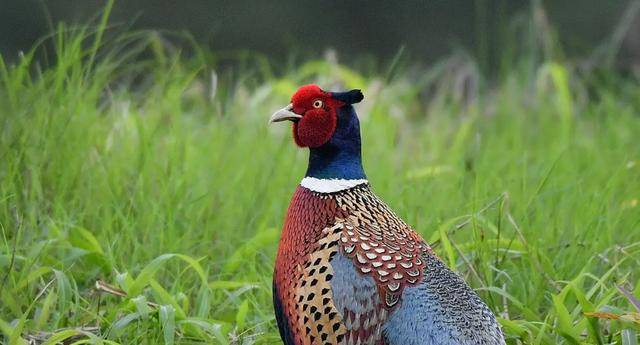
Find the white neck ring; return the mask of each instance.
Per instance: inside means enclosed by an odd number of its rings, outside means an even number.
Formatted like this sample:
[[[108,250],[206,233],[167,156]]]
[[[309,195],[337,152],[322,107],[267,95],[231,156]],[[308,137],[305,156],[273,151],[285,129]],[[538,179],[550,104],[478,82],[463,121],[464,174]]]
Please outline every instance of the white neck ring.
[[[333,193],[352,188],[358,185],[368,183],[368,180],[364,179],[322,179],[311,177],[304,177],[301,182],[300,185],[315,192],[324,193]]]

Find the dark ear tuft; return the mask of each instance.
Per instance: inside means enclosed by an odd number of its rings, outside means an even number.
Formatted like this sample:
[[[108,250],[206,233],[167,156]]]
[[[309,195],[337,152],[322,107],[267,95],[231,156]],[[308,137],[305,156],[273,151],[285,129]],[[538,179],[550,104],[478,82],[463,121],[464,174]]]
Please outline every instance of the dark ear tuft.
[[[338,100],[347,104],[351,104],[358,103],[363,100],[364,96],[360,89],[355,89],[350,91],[342,92],[332,92],[331,94],[334,99]]]

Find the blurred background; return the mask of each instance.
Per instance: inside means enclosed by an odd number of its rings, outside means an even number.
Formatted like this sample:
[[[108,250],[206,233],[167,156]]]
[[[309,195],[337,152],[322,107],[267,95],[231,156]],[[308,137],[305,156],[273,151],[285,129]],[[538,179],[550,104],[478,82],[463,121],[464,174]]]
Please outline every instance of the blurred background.
[[[498,72],[510,55],[503,50],[514,48],[514,42],[522,39],[518,31],[549,29],[554,37],[555,50],[561,50],[563,58],[585,57],[604,45],[617,44],[617,66],[625,68],[637,65],[640,60],[640,22],[634,14],[633,2],[626,0],[566,0],[544,1],[516,0],[445,0],[392,2],[386,1],[281,1],[273,2],[205,0],[176,1],[162,0],[129,0],[116,2],[110,18],[112,24],[123,29],[150,29],[188,32],[198,42],[220,53],[235,53],[249,51],[277,59],[290,59],[293,55],[306,59],[319,57],[329,49],[338,52],[341,62],[369,59],[379,62],[391,61],[399,52],[413,63],[428,64],[456,50],[468,51],[486,72]],[[0,5],[0,53],[9,59],[30,48],[39,39],[53,30],[59,21],[85,24],[97,15],[106,2],[93,0],[1,0]]]
[[[422,235],[442,259],[463,276],[500,319],[509,345],[608,344],[637,345],[640,338],[640,149],[640,0],[489,0],[365,1],[43,0],[0,0],[0,344],[84,343],[268,345],[281,343],[272,308],[272,272],[283,216],[294,189],[306,169],[308,153],[294,146],[289,125],[267,126],[268,116],[287,103],[298,86],[314,82],[328,90],[362,88],[366,99],[356,106],[361,123],[364,166],[377,194]]]

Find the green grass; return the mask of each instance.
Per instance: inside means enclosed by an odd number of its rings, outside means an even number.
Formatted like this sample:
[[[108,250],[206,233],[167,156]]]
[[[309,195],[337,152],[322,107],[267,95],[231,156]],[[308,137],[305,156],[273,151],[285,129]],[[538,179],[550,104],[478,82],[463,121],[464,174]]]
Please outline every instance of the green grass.
[[[285,104],[298,85],[314,81],[327,88],[363,88],[366,99],[357,108],[362,121],[364,165],[375,191],[434,246],[437,253],[479,292],[500,318],[510,344],[635,344],[639,324],[637,311],[617,286],[640,297],[640,115],[639,81],[606,70],[603,74],[585,72],[566,62],[520,60],[491,87],[468,88],[481,82],[472,60],[458,54],[429,68],[404,69],[391,66],[389,72],[361,72],[331,61],[315,60],[273,69],[278,64],[251,55],[231,74],[208,51],[198,50],[195,57],[182,57],[155,34],[129,34],[102,41],[103,26],[94,31],[61,27],[54,40],[56,53],[45,68],[29,52],[13,65],[0,61],[0,331],[6,344],[26,344],[28,339],[53,337],[48,344],[70,338],[79,343],[172,344],[176,343],[265,344],[279,342],[271,304],[271,274],[283,216],[291,195],[306,167],[306,151],[295,148],[288,126],[266,126],[271,112]],[[99,279],[128,293],[124,298],[94,288]],[[587,317],[587,312],[607,312],[621,320]],[[212,68],[218,72],[212,84]]]

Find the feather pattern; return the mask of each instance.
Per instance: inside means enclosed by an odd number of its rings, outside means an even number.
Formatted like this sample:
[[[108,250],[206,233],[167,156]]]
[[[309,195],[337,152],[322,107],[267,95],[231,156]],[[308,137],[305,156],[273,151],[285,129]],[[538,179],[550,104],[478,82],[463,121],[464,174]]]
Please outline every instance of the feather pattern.
[[[341,253],[337,253],[331,262],[334,272],[334,278],[331,283],[334,304],[343,316],[343,320],[347,331],[345,339],[345,344],[385,344],[382,333],[383,325],[389,313],[380,299],[376,283],[373,277],[364,275],[358,271],[352,260]]]
[[[366,183],[334,193],[320,193],[298,186],[287,213],[278,251],[274,276],[274,301],[280,303],[280,314],[277,318],[284,344],[366,344],[383,345],[441,344],[448,345],[504,344],[500,328],[489,310],[474,292],[435,256],[428,245],[378,198]]]
[[[398,217],[378,198],[374,195],[368,185],[362,185],[353,189],[348,193],[341,193],[334,195],[339,208],[350,215],[344,220],[344,228],[340,237],[340,246],[344,254],[350,258],[362,274],[373,277],[380,295],[385,307],[391,308],[398,302],[401,294],[406,286],[415,284],[422,279],[424,264],[420,256],[431,248],[405,223]]]
[[[334,200],[299,186],[294,194],[288,210],[277,255],[274,276],[274,290],[278,295],[273,297],[282,302],[282,308],[279,326],[282,335],[287,329],[291,334],[292,343],[297,345],[318,343],[329,344],[340,344],[346,331],[340,315],[331,300],[330,282],[333,277],[333,271],[329,261],[338,251],[338,240],[342,225],[334,223],[337,217],[346,215],[337,206]]]
[[[450,270],[432,253],[424,253],[423,258],[426,263],[425,279],[418,285],[407,288],[402,297],[402,302],[390,316],[384,327],[384,335],[389,345],[465,345],[504,344],[504,340],[501,330],[492,313],[480,299],[475,292],[468,287],[460,277]]]

